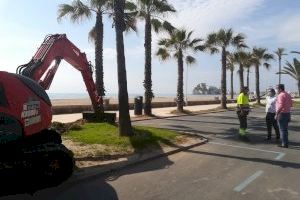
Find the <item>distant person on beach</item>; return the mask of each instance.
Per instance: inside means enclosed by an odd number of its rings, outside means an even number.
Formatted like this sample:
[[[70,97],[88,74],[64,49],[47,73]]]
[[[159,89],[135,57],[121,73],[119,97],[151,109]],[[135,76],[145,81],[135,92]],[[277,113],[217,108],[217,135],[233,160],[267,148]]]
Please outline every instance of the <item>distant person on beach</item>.
[[[290,95],[286,92],[285,93],[285,88],[284,84],[279,84],[277,87],[277,92],[278,94],[276,102],[276,115],[275,117],[278,122],[280,133],[281,139],[281,143],[279,146],[279,147],[288,148],[288,142],[289,144],[288,137],[288,123],[289,123],[291,119],[291,115],[290,113],[292,105],[292,99]]]
[[[275,95],[276,93],[274,89],[272,88],[271,87],[268,91],[266,99],[266,117],[267,131],[267,135],[266,140],[271,140],[272,126],[274,127],[276,135],[276,139],[279,140],[280,138],[279,128],[277,122],[275,118],[276,112],[276,99],[277,99]]]
[[[248,94],[249,90],[248,87],[244,87],[241,92],[237,98],[237,113],[240,124],[239,135],[240,137],[245,138],[246,134],[247,124],[247,116],[249,113],[250,108],[249,105],[249,99]]]

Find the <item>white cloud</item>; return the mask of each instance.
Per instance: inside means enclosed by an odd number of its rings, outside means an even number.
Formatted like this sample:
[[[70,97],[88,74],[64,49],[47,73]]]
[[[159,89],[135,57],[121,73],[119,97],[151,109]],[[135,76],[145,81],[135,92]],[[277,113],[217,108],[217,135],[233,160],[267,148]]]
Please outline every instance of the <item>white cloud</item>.
[[[283,21],[278,24],[279,23],[275,23],[274,26],[276,24],[278,31],[278,33],[277,38],[279,42],[284,43],[295,43],[300,44],[300,28],[299,24],[300,20],[300,16],[299,14],[297,15],[291,16],[284,19],[283,20]]]
[[[270,41],[274,44],[285,45],[300,45],[300,25],[299,27],[300,16],[299,14],[293,15],[289,13],[282,13],[277,15],[263,19],[259,21],[255,21],[251,23],[241,27],[240,30],[248,35],[252,43],[258,43],[263,42]]]
[[[174,15],[169,15],[168,20],[177,27],[179,28],[183,27],[189,30],[193,30],[194,32],[193,36],[196,37],[205,38],[207,34],[213,31],[216,31],[221,28],[230,28],[244,19],[249,17],[253,12],[262,7],[264,0],[199,0],[175,0],[171,2],[175,8],[178,12]],[[155,50],[157,47],[157,41],[159,37],[163,36],[163,33],[158,36],[154,33],[153,38]]]
[[[261,6],[264,0],[209,0],[184,0],[186,1],[179,0],[175,0],[173,4],[178,11],[175,17],[170,17],[171,22],[178,26],[183,26],[192,30],[194,30],[199,34],[203,35],[208,33],[208,31],[212,31],[231,24],[249,16],[250,14]]]

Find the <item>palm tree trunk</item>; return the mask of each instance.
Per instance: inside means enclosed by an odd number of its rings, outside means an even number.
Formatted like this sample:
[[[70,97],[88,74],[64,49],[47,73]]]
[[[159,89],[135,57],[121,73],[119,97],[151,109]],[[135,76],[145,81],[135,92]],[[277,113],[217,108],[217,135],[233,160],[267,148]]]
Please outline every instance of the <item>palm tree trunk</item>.
[[[249,82],[250,70],[251,69],[247,68],[247,86],[249,89]]]
[[[119,134],[122,136],[128,136],[133,135],[133,134],[130,117],[129,112],[128,96],[127,85],[126,68],[125,64],[124,45],[123,33],[125,29],[124,16],[124,12],[125,0],[119,0],[115,2],[114,10],[115,14],[115,20],[116,42],[117,55],[118,73],[118,80],[119,92],[118,96],[119,104]]]
[[[184,101],[183,86],[183,57],[182,50],[179,50],[178,57],[178,74],[177,91],[177,111],[179,112],[183,112],[183,105]]]
[[[279,55],[279,84],[281,84],[281,57]]]
[[[105,91],[103,77],[104,77],[103,64],[103,18],[102,13],[98,13],[96,17],[96,22],[95,27],[96,31],[95,48],[95,66],[96,82],[96,86],[97,92],[99,96],[105,96]],[[102,112],[103,110],[103,102],[101,102],[100,109]]]
[[[144,114],[147,115],[152,115],[152,111],[151,102],[153,97],[152,86],[152,77],[151,79],[152,74],[151,57],[152,41],[151,28],[151,20],[150,15],[147,15],[145,22],[145,41],[144,45],[145,49],[145,73],[144,71],[145,78],[144,83],[145,93],[145,97]]]
[[[232,98],[233,100],[234,92],[233,89],[234,91],[233,86],[233,72],[235,71],[231,70],[230,69],[231,73],[231,100]]]
[[[256,82],[256,92],[257,100],[257,104],[260,104],[260,87],[259,72],[259,65],[256,65],[255,68]]]
[[[221,108],[226,109],[227,109],[226,96],[227,91],[226,84],[226,50],[223,46],[222,51],[222,65],[221,82],[221,91],[222,95],[221,100]]]
[[[239,67],[239,72],[240,86],[240,91],[242,91],[244,87],[244,69],[242,64],[240,64]]]
[[[300,98],[300,79],[298,82],[298,95]]]

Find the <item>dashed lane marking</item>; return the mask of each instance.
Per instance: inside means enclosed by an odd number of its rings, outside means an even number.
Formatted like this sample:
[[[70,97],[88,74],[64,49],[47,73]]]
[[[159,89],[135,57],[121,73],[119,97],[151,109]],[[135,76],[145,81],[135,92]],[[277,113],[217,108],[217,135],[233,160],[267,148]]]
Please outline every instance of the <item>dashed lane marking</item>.
[[[263,172],[264,171],[260,170],[258,171],[252,175],[250,176],[246,179],[233,189],[236,192],[240,192],[245,188],[252,182],[257,178],[263,174]]]
[[[283,158],[284,155],[285,157],[285,153],[281,152],[273,151],[269,150],[265,150],[251,147],[240,146],[236,145],[230,145],[225,143],[213,142],[208,142],[211,144],[224,146],[236,148],[251,150],[256,151],[264,152],[269,153],[278,154],[275,158],[275,160],[279,160]]]

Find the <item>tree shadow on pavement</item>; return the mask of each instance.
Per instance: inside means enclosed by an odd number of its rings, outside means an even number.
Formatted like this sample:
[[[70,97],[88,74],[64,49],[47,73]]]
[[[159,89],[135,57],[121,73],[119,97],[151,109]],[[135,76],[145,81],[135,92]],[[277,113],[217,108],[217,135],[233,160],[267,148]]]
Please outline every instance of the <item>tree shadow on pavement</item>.
[[[152,171],[169,168],[168,167],[174,163],[169,160],[167,156],[163,156],[163,151],[162,144],[170,146],[175,146],[177,145],[170,142],[170,141],[160,137],[150,137],[153,139],[152,143],[151,148],[155,149],[154,155],[162,155],[158,159],[154,158],[151,162],[146,161],[142,161],[137,163],[132,162],[132,164],[126,165],[132,160],[136,160],[140,158],[145,152],[141,150],[139,144],[136,137],[131,137],[130,141],[135,149],[136,154],[132,156],[127,157],[127,160],[111,164],[107,164],[91,167],[84,168],[85,171],[101,169],[106,168],[112,168],[115,166],[121,166],[120,169],[110,171],[103,174],[97,174],[75,183],[62,185],[60,187],[63,194],[53,198],[58,199],[105,199],[118,199],[117,193],[114,189],[108,182],[114,181],[123,176],[133,174]],[[152,133],[148,131],[144,131],[143,134],[147,136]],[[56,188],[48,190],[55,193],[58,193]],[[40,195],[47,194],[47,191],[42,191]],[[75,195],[69,198],[68,194]],[[80,197],[87,197],[85,198],[78,198]]]
[[[106,173],[97,174],[83,180],[78,181],[74,181],[70,183],[68,181],[56,187],[50,188],[41,188],[39,191],[35,192],[32,198],[26,194],[27,190],[20,190],[16,187],[8,193],[8,191],[1,188],[0,196],[19,194],[23,197],[19,198],[24,199],[24,194],[29,199],[94,199],[107,199],[111,200],[118,199],[117,191],[106,181],[113,181],[122,176],[126,175],[152,171],[169,168],[168,167],[174,163],[167,158],[169,157],[163,155],[164,152],[162,146],[163,145],[174,147],[178,147],[177,145],[159,136],[155,137],[153,136],[147,137],[152,133],[144,129],[142,134],[140,131],[136,137],[131,137],[130,141],[135,149],[135,154],[127,157],[127,160],[121,161],[116,163],[104,164],[97,166],[84,168],[84,171],[88,173],[99,170],[113,168],[120,165],[121,170],[112,170]],[[161,155],[159,159],[153,158],[152,162],[142,161],[138,161],[145,153],[153,149],[153,155]],[[146,139],[144,140],[151,139],[151,147],[146,151],[141,150],[140,147],[141,142],[139,136],[143,137]],[[20,188],[26,186],[26,181],[30,182],[30,177],[28,177],[24,183],[20,184]],[[17,199],[17,196],[11,196],[11,199]],[[134,164],[135,160],[139,163]],[[14,186],[18,183],[17,179]],[[142,164],[146,162],[148,164]]]
[[[212,121],[196,120],[180,119],[166,119],[164,120],[174,121],[178,123],[179,122],[190,122],[201,123],[216,124],[216,121]],[[237,123],[225,122],[218,121],[218,124],[234,125],[237,125]]]
[[[238,156],[221,154],[217,153],[213,153],[201,151],[190,150],[186,150],[185,152],[198,154],[205,155],[221,157],[225,158],[242,160],[245,161],[253,162],[257,162],[262,163],[269,164],[282,167],[283,168],[287,168],[300,169],[300,163],[296,163],[283,161],[275,160],[271,160],[259,158],[252,158],[242,157]]]

